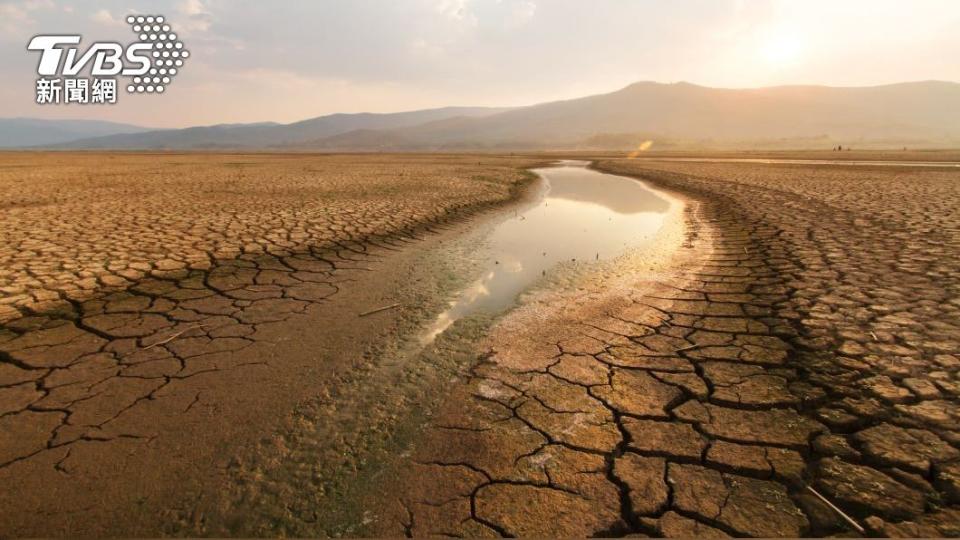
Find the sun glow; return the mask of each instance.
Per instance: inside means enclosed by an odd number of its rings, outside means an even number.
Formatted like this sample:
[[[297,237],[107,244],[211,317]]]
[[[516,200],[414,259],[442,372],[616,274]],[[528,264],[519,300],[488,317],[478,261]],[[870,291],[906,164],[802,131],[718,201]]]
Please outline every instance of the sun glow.
[[[767,37],[763,42],[760,48],[760,52],[763,58],[772,65],[781,66],[787,65],[795,63],[802,57],[805,47],[803,40],[798,35],[790,33],[778,32]]]

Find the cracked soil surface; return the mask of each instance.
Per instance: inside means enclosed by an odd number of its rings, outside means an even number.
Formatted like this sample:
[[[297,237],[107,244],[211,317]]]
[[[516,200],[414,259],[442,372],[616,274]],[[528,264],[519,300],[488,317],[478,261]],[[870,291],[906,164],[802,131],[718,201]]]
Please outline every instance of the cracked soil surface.
[[[686,237],[670,268],[639,274],[625,289],[597,283],[518,310],[496,325],[484,344],[487,355],[464,372],[403,459],[376,501],[385,506],[368,529],[376,534],[418,536],[784,536],[861,534],[817,495],[839,508],[872,536],[960,536],[960,212],[960,178],[955,171],[877,168],[650,162],[605,159],[595,166],[604,171],[637,177],[686,200]]]
[[[587,274],[578,287],[541,293],[477,337],[482,355],[433,377],[443,395],[355,503],[364,519],[348,532],[400,536],[780,536],[861,534],[815,494],[820,494],[863,527],[865,536],[960,536],[960,184],[956,170],[658,162],[608,159],[595,164],[603,171],[640,178],[685,203],[656,254],[642,252],[613,274]],[[533,160],[488,156],[365,156],[9,153],[0,161],[0,535],[330,533],[314,515],[317,464],[331,459],[276,433],[289,412],[316,395],[319,381],[334,381],[370,362],[369,350],[398,331],[394,311],[363,319],[356,314],[392,303],[397,287],[417,281],[418,249],[429,249],[431,235],[475,211],[511,200]],[[216,522],[241,490],[273,506],[260,524]],[[264,448],[306,482],[286,485],[238,455],[238,448]],[[317,418],[299,415],[287,432],[308,432]],[[332,393],[320,414],[336,413],[343,394]],[[235,469],[247,474],[238,488]]]
[[[118,534],[151,536],[184,529],[205,517],[196,513],[197,501],[221,484],[237,448],[255,447],[300,400],[318,390],[311,382],[338,377],[390,328],[390,315],[360,320],[356,314],[383,305],[400,282],[415,274],[415,262],[396,257],[403,249],[476,211],[512,199],[533,161],[509,158],[445,156],[375,156],[7,153],[0,155],[0,489],[0,535]]]

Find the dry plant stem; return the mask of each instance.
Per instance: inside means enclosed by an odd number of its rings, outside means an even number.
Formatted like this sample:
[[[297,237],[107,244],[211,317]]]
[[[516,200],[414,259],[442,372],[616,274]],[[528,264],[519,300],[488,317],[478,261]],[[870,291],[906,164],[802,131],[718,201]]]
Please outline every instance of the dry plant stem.
[[[860,533],[865,533],[865,529],[861,526],[852,518],[811,487],[807,485],[807,490],[809,491],[828,506],[839,515]]]
[[[176,333],[163,340],[154,343],[144,348],[144,350],[150,349],[157,346],[166,344],[172,341],[178,337],[192,330],[204,328],[202,324],[198,324],[187,328]]]
[[[391,309],[399,307],[400,305],[399,303],[395,303],[390,305],[378,308],[359,314],[359,317],[363,317]]]

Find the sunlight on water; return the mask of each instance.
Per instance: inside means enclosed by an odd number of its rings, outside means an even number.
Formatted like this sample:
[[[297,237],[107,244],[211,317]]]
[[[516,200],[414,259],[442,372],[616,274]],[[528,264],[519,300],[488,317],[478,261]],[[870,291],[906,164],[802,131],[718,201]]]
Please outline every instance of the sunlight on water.
[[[623,253],[627,248],[640,245],[651,238],[661,227],[670,203],[635,180],[586,169],[587,162],[564,161],[561,166],[535,170],[541,179],[541,200],[496,226],[485,240],[489,257],[480,278],[460,293],[447,310],[439,316],[424,337],[424,342],[430,342],[457,320],[474,313],[483,312],[497,314],[513,304],[517,295],[560,263],[570,261],[594,261],[610,259]]]

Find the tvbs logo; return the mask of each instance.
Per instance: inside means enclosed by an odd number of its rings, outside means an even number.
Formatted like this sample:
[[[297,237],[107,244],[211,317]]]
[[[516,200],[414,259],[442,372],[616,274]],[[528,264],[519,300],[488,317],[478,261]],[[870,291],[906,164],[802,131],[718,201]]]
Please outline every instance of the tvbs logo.
[[[126,78],[126,92],[131,93],[163,94],[190,54],[162,16],[129,15],[126,20],[139,40],[126,45],[113,42],[94,42],[84,49],[80,49],[81,35],[38,35],[33,37],[27,46],[28,50],[41,53],[37,70],[39,77],[36,87],[37,104],[100,104],[117,103],[118,77]],[[89,78],[80,75],[89,74]]]

